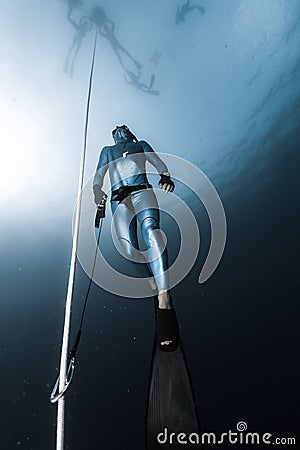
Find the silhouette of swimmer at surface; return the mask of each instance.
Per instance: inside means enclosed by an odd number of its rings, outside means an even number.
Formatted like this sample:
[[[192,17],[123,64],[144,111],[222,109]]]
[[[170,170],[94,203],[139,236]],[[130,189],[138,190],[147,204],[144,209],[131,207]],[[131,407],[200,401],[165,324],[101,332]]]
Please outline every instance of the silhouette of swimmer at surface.
[[[72,44],[70,48],[64,64],[64,72],[69,74],[72,78],[74,71],[74,65],[80,48],[83,40],[87,33],[92,27],[92,22],[87,16],[83,16],[80,20],[78,25],[69,15],[68,19],[72,24],[76,30],[76,32]],[[71,58],[71,63],[70,61]]]
[[[180,23],[185,21],[185,16],[190,12],[191,12],[196,9],[200,14],[204,14],[205,10],[203,7],[196,5],[192,5],[190,4],[190,0],[187,0],[185,4],[180,8],[180,7],[177,8],[176,19],[176,25],[178,25]]]
[[[139,70],[143,67],[138,61],[134,59],[115,36],[115,23],[108,19],[105,12],[101,7],[97,6],[92,9],[91,16],[92,21],[97,25],[100,34],[108,40],[120,63],[122,67],[126,69],[126,66],[121,57],[121,53],[129,58],[133,63],[138,70]]]
[[[104,208],[108,196],[102,189],[105,175],[108,171],[111,187],[111,206],[113,222],[118,240],[126,256],[143,278],[147,279],[155,297],[156,313],[156,337],[161,349],[165,351],[174,351],[178,345],[178,324],[175,311],[172,305],[168,274],[168,254],[160,227],[160,221],[159,208],[153,187],[149,184],[146,171],[146,162],[150,163],[160,175],[158,186],[167,194],[171,193],[175,186],[171,178],[166,165],[146,141],[138,140],[126,125],[115,127],[112,133],[115,144],[111,146],[105,146],[101,151],[94,178],[93,187],[94,198],[97,208]],[[139,231],[150,256],[149,262],[140,251],[137,258],[135,253],[139,248]]]
[[[127,76],[128,74],[129,80],[127,79],[125,75],[124,76],[125,80],[127,84],[131,84],[138,89],[151,95],[159,96],[159,91],[155,90],[152,89],[153,83],[154,85],[155,75],[152,75],[151,80],[149,86],[139,81],[139,76],[136,75],[132,72],[126,69],[125,69]]]

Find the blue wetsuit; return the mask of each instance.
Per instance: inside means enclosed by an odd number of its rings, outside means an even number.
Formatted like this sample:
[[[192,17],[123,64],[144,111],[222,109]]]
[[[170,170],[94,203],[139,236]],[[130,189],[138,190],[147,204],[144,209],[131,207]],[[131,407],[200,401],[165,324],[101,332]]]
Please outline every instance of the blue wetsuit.
[[[125,254],[131,261],[143,277],[154,277],[158,290],[168,289],[168,277],[166,272],[168,268],[168,259],[166,250],[159,226],[159,211],[156,197],[148,182],[145,166],[147,161],[151,163],[160,174],[168,171],[167,167],[147,142],[143,141],[134,142],[129,140],[119,142],[112,146],[107,146],[102,149],[94,179],[94,184],[102,187],[104,175],[108,169],[113,192],[123,186],[133,186],[148,185],[147,189],[134,191],[119,203],[112,198],[111,205],[116,233],[119,241]],[[147,264],[140,254],[137,258],[138,241],[137,231],[137,226],[140,226],[143,239],[146,245],[150,259]]]

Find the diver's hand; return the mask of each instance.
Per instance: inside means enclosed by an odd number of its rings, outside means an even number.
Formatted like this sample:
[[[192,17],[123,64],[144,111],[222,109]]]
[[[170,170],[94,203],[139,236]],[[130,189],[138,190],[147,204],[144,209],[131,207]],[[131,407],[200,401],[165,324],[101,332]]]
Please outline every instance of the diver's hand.
[[[97,205],[97,213],[96,215],[99,221],[100,218],[105,218],[106,208],[106,200],[102,200],[102,202],[101,203]]]
[[[93,186],[94,200],[96,204],[96,205],[104,207],[107,199],[107,195],[104,193],[99,185],[95,185]]]
[[[174,190],[175,186],[174,182],[170,179],[170,175],[166,172],[165,172],[161,174],[161,177],[158,184],[160,188],[161,188],[167,193],[171,192]]]

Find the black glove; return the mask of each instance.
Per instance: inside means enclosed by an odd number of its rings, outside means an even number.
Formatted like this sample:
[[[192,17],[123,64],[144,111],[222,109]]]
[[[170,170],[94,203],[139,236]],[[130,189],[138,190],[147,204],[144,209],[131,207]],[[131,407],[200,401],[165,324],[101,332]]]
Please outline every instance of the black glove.
[[[167,175],[163,173],[162,175],[161,173],[161,177],[158,183],[160,187],[161,187],[168,192],[172,192],[174,190],[175,186],[174,182],[170,179],[170,175]],[[166,187],[165,189],[165,185],[167,185]]]
[[[97,206],[97,209],[95,219],[95,228],[99,228],[100,222],[101,219],[105,218],[105,201],[104,203]]]
[[[100,221],[101,219],[105,217],[105,211],[107,195],[103,192],[99,185],[95,185],[93,186],[94,200],[97,205],[97,210],[95,220],[95,227],[99,229]]]
[[[105,204],[105,203],[107,196],[102,190],[100,186],[98,185],[94,185],[93,188],[94,198],[94,202],[95,200],[96,205],[100,205]]]

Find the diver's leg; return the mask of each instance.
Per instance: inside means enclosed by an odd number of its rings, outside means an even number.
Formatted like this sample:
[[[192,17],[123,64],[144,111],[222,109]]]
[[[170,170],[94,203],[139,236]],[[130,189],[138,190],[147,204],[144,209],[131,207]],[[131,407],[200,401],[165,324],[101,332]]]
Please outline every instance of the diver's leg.
[[[137,222],[134,211],[131,204],[130,198],[128,198],[120,204],[116,202],[112,202],[111,205],[115,230],[119,241],[121,245],[126,258],[128,258],[143,278],[150,278],[150,286],[153,291],[156,288],[152,273],[151,273],[145,260],[140,253],[136,252],[139,251],[137,235]]]
[[[158,303],[156,329],[156,337],[162,348],[172,351],[177,348],[178,342],[178,324],[175,311],[172,305],[169,289],[168,272],[168,255],[159,225],[159,212],[156,197],[152,190],[143,190],[132,196],[132,202],[137,214],[137,220],[139,221],[143,238],[149,251],[149,264],[157,285],[158,293]]]
[[[113,51],[114,51],[122,67],[125,69],[125,66],[119,53],[118,49],[115,48],[112,43],[111,43]]]
[[[140,224],[142,235],[148,250],[149,250],[150,261],[148,263],[155,279],[158,291],[158,296],[159,308],[164,309],[172,309],[170,294],[169,295],[168,265],[168,256],[167,252],[159,225],[159,213],[157,201],[155,195],[152,190],[142,190],[132,196],[132,203],[137,214],[137,219]]]
[[[118,52],[123,52],[136,66],[140,71],[142,68],[142,64],[141,64],[136,60],[135,60],[129,52],[120,42],[116,40],[116,45],[115,45],[118,50]]]

